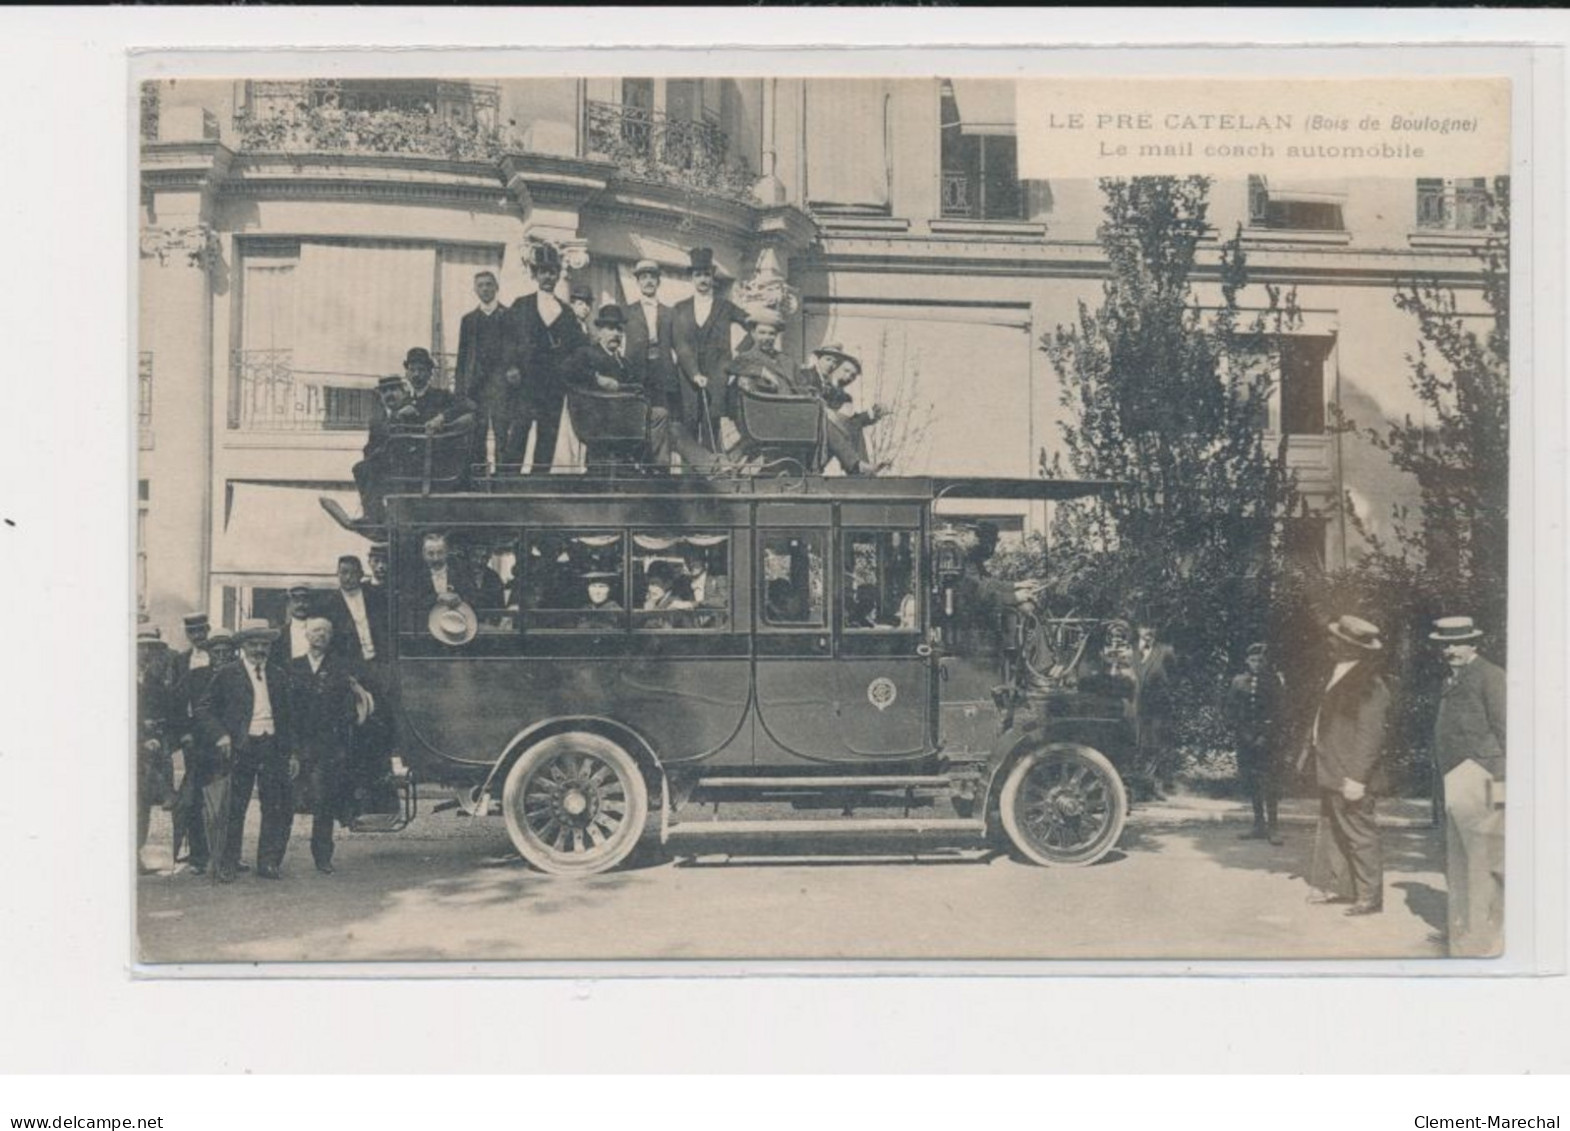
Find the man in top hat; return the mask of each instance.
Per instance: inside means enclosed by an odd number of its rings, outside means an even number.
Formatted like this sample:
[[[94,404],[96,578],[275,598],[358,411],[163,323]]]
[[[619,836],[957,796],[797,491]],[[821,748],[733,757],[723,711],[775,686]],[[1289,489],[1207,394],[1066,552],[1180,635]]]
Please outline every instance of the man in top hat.
[[[573,282],[569,290],[569,306],[578,321],[585,342],[592,342],[594,338],[593,318],[594,312],[594,291],[587,282]]]
[[[1283,677],[1269,663],[1267,646],[1262,642],[1249,645],[1245,661],[1247,670],[1232,680],[1224,701],[1224,714],[1235,736],[1239,773],[1250,796],[1253,812],[1253,828],[1241,839],[1266,839],[1275,846],[1282,843],[1278,830],[1278,809],[1280,792],[1279,735],[1285,686]]]
[[[642,259],[634,265],[634,276],[640,293],[638,298],[623,308],[625,319],[625,355],[635,383],[642,387],[650,403],[650,461],[656,466],[669,466],[672,447],[669,421],[681,415],[682,394],[675,351],[674,310],[657,299],[662,270],[654,260]]]
[[[1449,952],[1453,956],[1482,957],[1501,953],[1504,906],[1504,788],[1506,760],[1506,675],[1502,669],[1478,655],[1477,646],[1483,635],[1470,616],[1454,616],[1438,619],[1429,637],[1441,650],[1450,671],[1442,689],[1433,738],[1434,755],[1444,781]]]
[[[240,660],[214,672],[203,694],[197,710],[198,737],[212,746],[220,768],[230,767],[231,787],[228,833],[216,874],[219,882],[233,882],[238,865],[244,824],[254,785],[259,797],[261,820],[256,860],[257,878],[278,880],[293,821],[293,781],[299,770],[295,700],[287,668],[269,659],[270,648],[280,634],[260,619],[246,619],[235,636],[242,653]]]
[[[310,587],[302,584],[293,584],[287,590],[286,618],[281,632],[272,645],[272,659],[281,666],[287,666],[288,662],[305,654],[309,647],[306,631],[307,620],[312,615],[314,594]]]
[[[509,312],[515,352],[522,375],[519,410],[519,432],[515,443],[509,450],[508,469],[519,470],[530,430],[534,430],[535,446],[531,464],[533,473],[547,473],[553,464],[566,391],[565,367],[568,359],[588,342],[574,313],[555,296],[562,269],[560,251],[550,243],[533,243],[528,265],[537,290],[516,300]]]
[[[333,825],[343,812],[348,788],[348,759],[357,719],[355,668],[351,661],[332,649],[333,625],[327,618],[313,617],[306,623],[310,647],[305,655],[292,660],[289,666],[296,702],[298,746],[301,757],[301,772],[308,789],[312,816],[311,851],[318,872],[333,873]]]
[[[509,308],[498,300],[498,283],[495,273],[486,269],[474,275],[474,290],[479,305],[461,318],[455,376],[455,392],[475,405],[475,427],[472,435],[474,464],[484,466],[487,461],[487,446],[493,435],[498,467],[503,463],[502,454],[517,445],[513,434],[517,426],[519,372],[512,348]]]
[[[613,304],[605,304],[595,318],[596,341],[579,349],[568,362],[566,371],[569,384],[580,388],[610,392],[641,389],[643,372],[631,365],[624,351],[624,332],[627,319],[624,309]],[[591,470],[614,468],[642,456],[641,452],[634,454],[621,444],[606,442],[586,442],[586,460]],[[648,449],[658,452],[667,446],[668,414],[662,410],[657,413],[651,399],[647,425]]]
[[[1391,698],[1380,664],[1383,648],[1378,627],[1363,619],[1345,614],[1327,626],[1332,667],[1311,727],[1304,759],[1312,758],[1320,796],[1320,816],[1310,880],[1310,903],[1351,902],[1346,915],[1365,916],[1382,911],[1383,883],[1381,849],[1376,822],[1375,795]]]
[[[693,295],[674,305],[673,332],[680,380],[682,434],[692,439],[710,454],[721,451],[721,421],[726,408],[725,384],[727,371],[733,356],[733,327],[746,327],[747,316],[739,306],[715,294],[716,271],[712,249],[704,247],[690,249]]]

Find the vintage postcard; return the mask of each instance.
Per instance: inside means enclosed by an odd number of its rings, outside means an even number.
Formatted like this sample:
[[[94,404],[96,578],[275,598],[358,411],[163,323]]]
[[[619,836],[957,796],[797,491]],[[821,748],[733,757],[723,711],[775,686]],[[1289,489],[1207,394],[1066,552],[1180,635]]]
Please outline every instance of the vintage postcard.
[[[1506,953],[1506,820],[1527,758],[1506,741],[1511,419],[1511,232],[1527,222],[1514,163],[1513,80],[1503,74],[1088,78],[1054,71],[1045,55],[1034,72],[859,75],[595,72],[552,78],[519,65],[469,74],[333,68],[331,76],[138,77],[136,419],[136,956],[144,970],[212,964],[646,960],[1486,959]]]

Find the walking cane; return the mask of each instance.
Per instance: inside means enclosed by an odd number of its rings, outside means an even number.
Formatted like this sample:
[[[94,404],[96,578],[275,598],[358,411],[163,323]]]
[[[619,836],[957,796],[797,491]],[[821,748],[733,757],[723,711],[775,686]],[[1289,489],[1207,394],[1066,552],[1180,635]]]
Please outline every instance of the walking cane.
[[[699,439],[701,444],[704,440],[705,432],[707,433],[707,446],[709,450],[717,455],[719,451],[718,439],[715,435],[708,390],[706,386],[699,389],[701,416],[699,427]]]

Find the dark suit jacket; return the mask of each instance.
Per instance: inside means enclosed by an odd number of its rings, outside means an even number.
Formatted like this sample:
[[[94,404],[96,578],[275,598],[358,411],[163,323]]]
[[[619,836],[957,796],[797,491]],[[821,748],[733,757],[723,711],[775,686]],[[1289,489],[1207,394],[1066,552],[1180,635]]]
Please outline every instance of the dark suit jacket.
[[[1447,679],[1443,688],[1434,733],[1434,750],[1441,772],[1446,773],[1469,758],[1476,760],[1501,781],[1505,776],[1506,716],[1506,676],[1503,670],[1478,656]]]
[[[452,425],[457,418],[476,412],[474,403],[466,397],[432,385],[419,396],[413,398],[399,413],[397,420],[399,424],[426,424],[438,415],[442,415],[445,425]]]
[[[622,359],[618,359],[606,351],[597,342],[579,348],[567,361],[564,370],[567,384],[593,391],[598,388],[595,379],[598,375],[615,378],[623,387],[635,387],[641,385],[641,371],[635,370],[627,361],[624,348]]]
[[[1239,742],[1254,745],[1271,742],[1278,738],[1284,695],[1284,681],[1279,672],[1264,671],[1257,678],[1249,673],[1240,674],[1232,680],[1224,700],[1224,714]]]
[[[437,594],[429,572],[422,562],[418,567],[418,573],[409,581],[417,597],[412,604],[423,626],[424,618],[436,603]],[[464,562],[455,556],[449,558],[447,565],[449,586],[467,603],[474,606],[477,595],[477,588]]]
[[[355,722],[355,698],[350,682],[353,670],[350,660],[329,653],[314,673],[307,656],[291,660],[289,670],[294,698],[296,734],[301,752],[308,757],[329,759],[340,757],[348,750]]]
[[[1363,658],[1327,692],[1323,693],[1318,715],[1316,777],[1321,788],[1339,791],[1345,778],[1373,787],[1384,748],[1391,694],[1377,659]],[[1331,673],[1327,671],[1320,686],[1329,681]]]
[[[740,381],[761,392],[794,395],[805,395],[813,391],[808,387],[801,386],[789,358],[782,352],[768,354],[755,347],[750,347],[737,354],[727,367],[727,373],[734,376]]]
[[[515,300],[508,312],[514,353],[523,377],[522,389],[524,395],[534,401],[548,402],[565,392],[565,366],[573,354],[588,343],[581,326],[568,303],[560,302],[561,314],[549,327],[544,323],[539,310],[538,291]]]
[[[1171,717],[1175,707],[1173,682],[1177,661],[1175,651],[1169,644],[1155,643],[1143,659],[1138,657],[1136,645],[1133,667],[1135,685],[1134,708],[1136,718],[1143,720]]]
[[[716,424],[725,406],[724,387],[728,365],[733,358],[731,325],[745,325],[746,313],[728,300],[715,297],[707,321],[700,326],[697,321],[695,298],[689,298],[677,303],[673,309],[674,345],[679,373],[683,420],[695,426],[700,416],[701,401],[698,390],[691,382],[700,373],[709,379],[709,405],[711,418]]]
[[[332,654],[358,662],[363,661],[363,645],[342,589],[333,592],[327,599],[325,614],[333,625],[333,635],[330,648]],[[385,597],[378,587],[373,588],[362,584],[361,591],[364,595],[366,619],[370,630],[371,642],[378,661],[386,657],[388,625]]]
[[[638,375],[637,383],[643,385],[653,403],[660,404],[662,400],[680,396],[680,385],[675,350],[674,310],[670,307],[660,303],[656,317],[658,336],[657,357],[652,362],[648,358],[650,341],[648,328],[641,303],[635,301],[626,304],[623,309],[626,320],[624,353],[630,370]]]
[[[493,397],[506,393],[504,375],[508,365],[513,364],[510,309],[499,303],[494,313],[487,315],[478,307],[463,316],[460,327],[454,389],[458,395],[477,402],[487,395]]]
[[[247,661],[242,660],[227,665],[215,672],[202,694],[197,710],[197,737],[211,745],[228,736],[237,750],[244,747],[254,705],[254,694],[249,675],[243,666]],[[273,713],[276,740],[281,751],[291,753],[297,749],[297,721],[293,690],[288,668],[268,660],[263,669]]]
[[[270,647],[269,661],[285,667],[291,662],[293,645],[291,638],[291,618],[286,617],[279,629],[280,634]],[[308,607],[307,618],[319,616],[319,601],[313,600]]]

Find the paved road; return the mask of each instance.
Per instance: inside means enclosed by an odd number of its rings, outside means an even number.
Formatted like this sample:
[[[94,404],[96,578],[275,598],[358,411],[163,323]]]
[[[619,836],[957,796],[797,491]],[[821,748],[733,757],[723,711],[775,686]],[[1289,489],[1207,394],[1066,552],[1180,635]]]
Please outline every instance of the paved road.
[[[501,819],[471,820],[450,812],[426,816],[401,835],[347,834],[338,844],[336,874],[322,877],[310,864],[307,817],[298,820],[280,883],[245,875],[228,887],[186,874],[144,876],[138,883],[142,954],[148,962],[717,958],[1412,958],[1441,956],[1445,896],[1439,833],[1427,828],[1386,828],[1386,912],[1348,920],[1337,906],[1307,906],[1302,872],[1312,852],[1313,826],[1290,824],[1282,847],[1237,839],[1242,825],[1153,808],[1134,815],[1117,851],[1089,869],[1043,869],[978,849],[853,855],[831,857],[710,855],[666,860],[653,852],[632,868],[596,877],[564,879],[535,874],[513,856]],[[167,829],[156,825],[146,858],[155,864]]]

